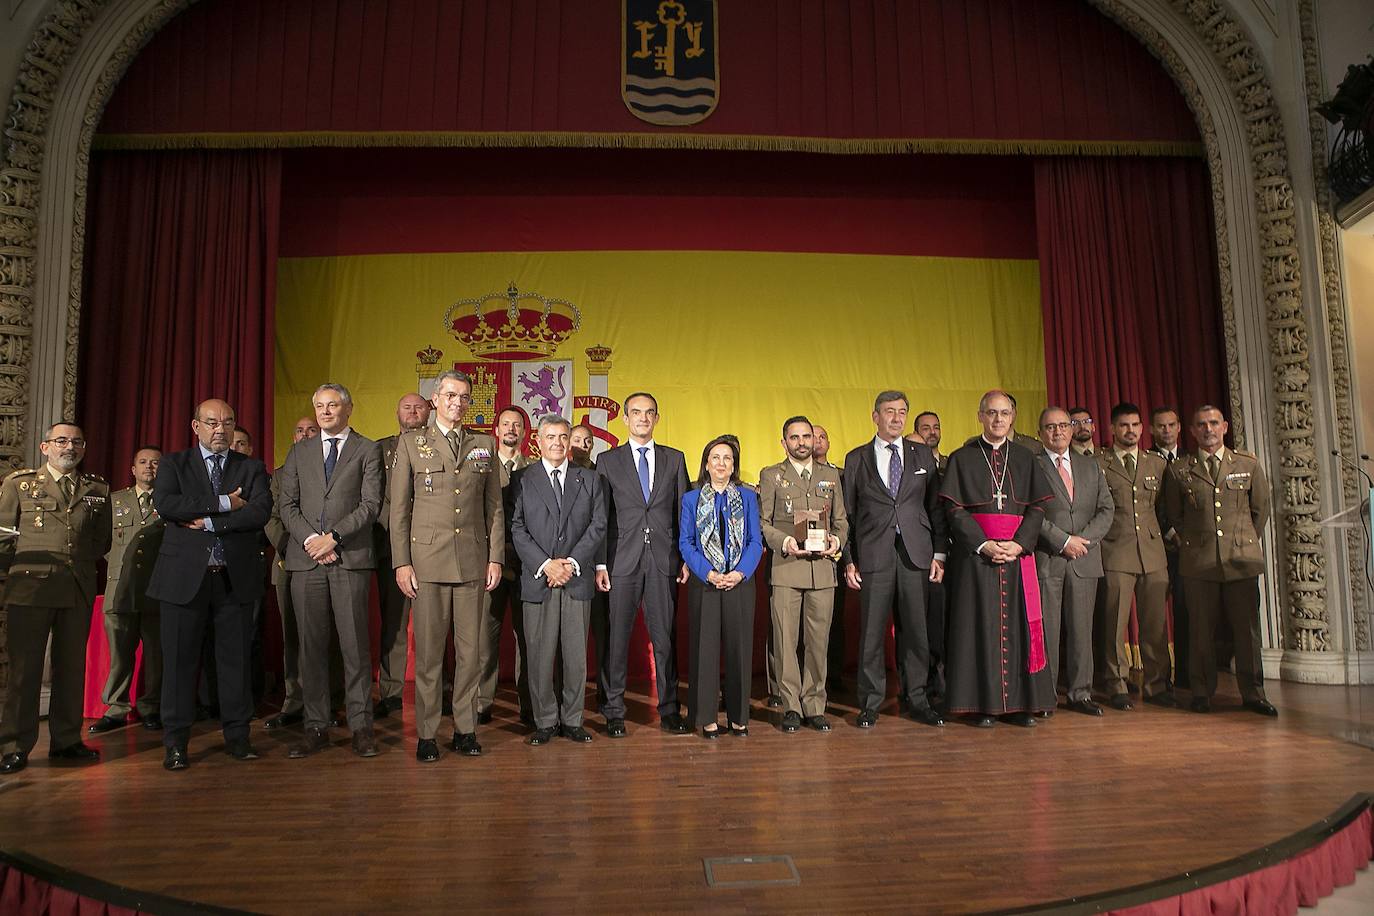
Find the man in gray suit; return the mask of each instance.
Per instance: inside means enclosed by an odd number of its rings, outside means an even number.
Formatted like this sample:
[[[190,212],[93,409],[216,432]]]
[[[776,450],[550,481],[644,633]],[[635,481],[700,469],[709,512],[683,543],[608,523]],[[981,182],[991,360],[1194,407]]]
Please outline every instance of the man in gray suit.
[[[543,459],[513,473],[506,495],[514,545],[520,560],[520,587],[527,652],[527,673],[535,730],[526,741],[533,746],[547,744],[558,727],[564,737],[583,744],[593,740],[582,724],[586,675],[586,641],[594,584],[595,560],[606,533],[606,510],[597,473],[567,461],[571,425],[561,417],[551,416],[540,419],[536,438]],[[554,697],[554,661],[562,650],[562,697]]]
[[[331,622],[337,631],[344,664],[346,706],[354,753],[366,758],[378,755],[370,701],[371,674],[368,635],[368,590],[375,562],[371,529],[381,506],[384,473],[379,445],[348,426],[353,404],[349,391],[339,383],[325,383],[315,390],[313,401],[321,435],[298,443],[290,450],[281,473],[281,519],[287,531],[285,566],[291,577],[292,602],[297,610],[300,636],[300,668],[305,710],[305,740],[289,749],[290,758],[303,758],[327,747],[330,715],[329,648]]]
[[[1067,708],[1087,715],[1102,716],[1102,709],[1090,699],[1093,674],[1092,629],[1097,590],[1104,573],[1099,543],[1113,523],[1114,502],[1100,466],[1094,459],[1071,448],[1073,427],[1068,411],[1051,405],[1041,412],[1039,423],[1040,440],[1045,449],[1034,459],[1042,465],[1054,494],[1051,500],[1043,504],[1045,516],[1037,544],[1035,557],[1041,597],[1047,664],[1053,684],[1058,682],[1061,630],[1066,647]]]

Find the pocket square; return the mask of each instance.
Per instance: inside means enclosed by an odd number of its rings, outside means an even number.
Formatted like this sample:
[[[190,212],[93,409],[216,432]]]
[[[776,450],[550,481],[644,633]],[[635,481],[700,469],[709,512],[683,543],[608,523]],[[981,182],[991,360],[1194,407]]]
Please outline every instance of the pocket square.
[[[923,475],[928,473],[927,469],[923,468],[918,468],[913,472],[915,476],[916,475]]]

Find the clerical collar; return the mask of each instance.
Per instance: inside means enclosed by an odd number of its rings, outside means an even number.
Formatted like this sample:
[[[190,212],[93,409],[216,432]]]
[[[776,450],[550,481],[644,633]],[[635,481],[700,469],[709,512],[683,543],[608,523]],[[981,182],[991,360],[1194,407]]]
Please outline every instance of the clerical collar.
[[[982,434],[979,438],[984,443],[991,449],[994,451],[998,450],[1010,440],[1008,439],[1004,439],[999,443],[994,443],[987,438],[986,434]]]

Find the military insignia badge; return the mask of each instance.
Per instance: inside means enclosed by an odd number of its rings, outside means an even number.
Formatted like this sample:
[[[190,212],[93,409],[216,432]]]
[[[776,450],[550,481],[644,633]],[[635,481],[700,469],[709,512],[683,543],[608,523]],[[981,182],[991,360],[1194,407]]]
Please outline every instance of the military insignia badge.
[[[719,93],[717,22],[717,0],[622,0],[622,97],[629,111],[641,120],[658,125],[685,126],[701,122],[715,110]]]
[[[827,499],[832,499],[835,492],[835,483],[832,481],[819,481],[817,484],[818,495]]]
[[[490,460],[491,454],[489,450],[483,447],[473,448],[467,455],[467,459],[475,461]]]

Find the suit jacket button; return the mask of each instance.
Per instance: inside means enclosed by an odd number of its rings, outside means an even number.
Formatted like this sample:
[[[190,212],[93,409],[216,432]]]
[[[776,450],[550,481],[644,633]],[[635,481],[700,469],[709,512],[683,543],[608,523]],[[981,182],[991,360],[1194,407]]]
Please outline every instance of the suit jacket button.
[[[461,533],[461,529],[457,528],[454,529],[455,534],[460,533]]]

